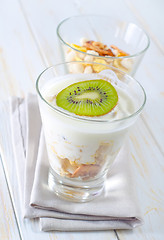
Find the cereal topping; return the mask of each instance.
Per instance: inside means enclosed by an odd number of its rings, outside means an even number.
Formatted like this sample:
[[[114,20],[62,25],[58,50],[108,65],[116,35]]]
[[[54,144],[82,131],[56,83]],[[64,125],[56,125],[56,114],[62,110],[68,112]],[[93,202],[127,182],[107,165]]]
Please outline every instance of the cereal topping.
[[[130,54],[122,50],[113,44],[109,47],[101,42],[99,41],[95,41],[84,38],[81,38],[80,41],[80,45],[79,45],[72,43],[68,44],[73,48],[71,49],[67,49],[65,52],[65,60],[70,62],[77,61],[85,61],[78,65],[70,64],[70,69],[69,69],[71,73],[83,73],[81,72],[88,73],[97,73],[107,68],[109,68],[108,67],[101,65],[93,65],[89,62],[101,63],[102,64],[113,66],[127,73],[129,73],[132,71],[134,63],[133,59],[129,58],[123,58],[125,57],[130,55]]]
[[[84,48],[85,46],[87,50],[94,50],[94,51],[99,53],[100,56],[104,56],[106,55],[110,56],[114,56],[113,52],[109,49],[108,50],[107,45],[102,44],[101,42],[91,41],[87,41],[86,43],[85,41]]]
[[[115,45],[111,45],[111,48],[115,50],[116,50],[117,54],[117,57],[125,56],[129,56],[129,54],[120,49],[116,46]]]

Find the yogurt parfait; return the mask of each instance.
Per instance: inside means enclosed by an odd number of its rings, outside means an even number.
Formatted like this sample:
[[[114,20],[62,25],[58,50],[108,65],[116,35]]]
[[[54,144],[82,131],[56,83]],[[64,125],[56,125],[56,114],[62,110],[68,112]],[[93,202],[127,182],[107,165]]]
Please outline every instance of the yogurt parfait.
[[[68,70],[71,63],[65,63],[50,68],[44,71],[39,77],[37,81],[37,90],[39,94],[39,102],[44,131],[50,167],[49,176],[49,186],[60,196],[75,201],[81,202],[91,200],[102,191],[106,175],[122,146],[129,128],[133,124],[144,105],[145,101],[145,94],[143,88],[132,78],[117,69],[105,69],[98,73],[82,73],[70,74]],[[118,71],[122,79],[118,79]],[[78,62],[73,64],[79,64]]]

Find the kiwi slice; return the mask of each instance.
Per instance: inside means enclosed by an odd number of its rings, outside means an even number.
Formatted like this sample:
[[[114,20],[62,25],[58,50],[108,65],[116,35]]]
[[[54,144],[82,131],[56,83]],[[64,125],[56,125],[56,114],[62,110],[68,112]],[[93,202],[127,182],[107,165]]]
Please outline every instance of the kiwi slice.
[[[58,94],[56,98],[56,105],[64,109],[77,115],[84,116],[98,116],[106,114],[112,110],[116,105],[118,101],[118,96],[116,91],[112,84],[107,81],[101,79],[95,80],[90,80],[78,82],[70,85],[64,89],[60,92]]]

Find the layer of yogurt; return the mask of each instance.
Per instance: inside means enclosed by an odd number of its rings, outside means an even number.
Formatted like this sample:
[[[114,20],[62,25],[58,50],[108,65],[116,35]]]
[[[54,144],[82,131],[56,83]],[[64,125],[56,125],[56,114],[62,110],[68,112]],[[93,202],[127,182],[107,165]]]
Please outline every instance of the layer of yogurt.
[[[110,70],[105,70],[100,73],[86,74],[68,74],[64,76],[58,77],[55,78],[50,81],[49,82],[42,90],[42,94],[46,101],[54,107],[59,109],[63,111],[63,112],[67,112],[67,111],[57,106],[56,102],[56,98],[57,94],[65,88],[74,83],[88,80],[101,79],[108,81],[114,86],[118,94],[118,103],[114,109],[110,112],[102,116],[89,117],[85,117],[85,118],[98,119],[107,119],[112,120],[121,119],[130,116],[135,110],[134,101],[132,100],[132,96],[130,96],[130,94],[126,89],[126,85],[118,80],[118,79],[114,72]],[[75,116],[75,114],[71,113],[69,113],[70,115]]]

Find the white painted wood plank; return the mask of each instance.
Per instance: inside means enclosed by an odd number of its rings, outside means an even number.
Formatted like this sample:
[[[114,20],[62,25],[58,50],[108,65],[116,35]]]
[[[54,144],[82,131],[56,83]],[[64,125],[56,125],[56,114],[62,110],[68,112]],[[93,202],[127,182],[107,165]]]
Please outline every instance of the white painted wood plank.
[[[163,142],[163,133],[164,125],[162,119],[163,119],[164,111],[162,107],[164,102],[163,95],[163,81],[162,77],[164,74],[162,66],[163,56],[155,44],[151,42],[151,46],[140,67],[137,74],[137,78],[144,86],[146,90],[148,98],[147,105],[143,117],[145,122],[148,126],[149,132],[141,120],[139,127],[140,131],[134,131],[134,135],[132,138],[132,150],[134,172],[138,183],[136,187],[139,200],[143,214],[144,214],[145,225],[137,230],[137,229],[132,232],[124,231],[119,232],[120,239],[161,239],[163,234],[162,225],[164,218],[162,207],[160,201],[163,200],[162,186],[159,187],[158,179],[163,183],[163,174],[160,163],[162,162],[163,156],[158,147],[162,150]],[[82,14],[90,13],[111,15],[120,17],[120,11],[121,9],[121,14],[126,20],[135,22],[144,27],[147,26],[143,22],[139,22],[137,17],[124,5],[123,1],[100,1],[80,1],[74,1],[74,2],[78,12]],[[53,45],[51,39],[55,39],[54,34],[49,30],[47,30],[51,23],[48,16],[48,9],[50,8],[54,9],[54,5],[52,1],[49,1],[44,7],[44,11],[39,11],[37,17],[35,16],[31,7],[33,3],[29,2],[22,1],[24,7],[28,17],[33,23],[33,29],[41,47],[42,46],[42,51],[46,51],[42,38],[38,29],[41,29],[41,25],[39,22],[42,16],[46,21],[45,25],[46,29],[46,35],[47,41],[53,49]],[[62,16],[63,10],[61,7],[60,16]],[[135,138],[139,145],[134,143]],[[156,175],[152,170],[156,169]],[[53,56],[50,57],[52,63]],[[158,105],[158,115],[156,114]],[[158,161],[154,161],[155,156]],[[145,171],[150,174],[147,176]],[[54,63],[56,59],[54,54]],[[149,182],[151,182],[152,186],[151,188]],[[152,135],[154,136],[155,140],[153,140]],[[50,58],[47,54],[46,58]],[[155,203],[159,201],[159,204]]]
[[[134,14],[138,20],[148,31],[151,37],[156,44],[163,53],[164,55],[164,34],[163,29],[164,17],[163,13],[164,7],[164,1],[162,0],[150,0],[152,1],[146,0],[136,0],[138,1],[132,0],[125,0],[127,4],[130,9]]]
[[[125,0],[126,4],[135,16],[138,21],[144,28],[147,32],[151,38],[151,42],[150,47],[144,58],[143,62],[142,62],[138,72],[135,74],[136,79],[140,81],[144,87],[146,91],[147,97],[147,102],[143,119],[150,131],[159,147],[160,150],[163,154],[164,152],[163,144],[164,140],[163,134],[164,130],[164,107],[163,109],[164,101],[164,70],[163,66],[164,58],[164,34],[162,30],[163,29],[164,15],[163,16],[164,1],[157,0],[157,1],[152,0],[151,2],[146,0],[144,1],[133,1]]]
[[[59,50],[57,37],[56,32],[56,28],[59,23],[62,19],[66,18],[72,15],[77,15],[76,4],[75,2],[71,0],[71,1],[64,0],[56,1],[51,0],[45,1],[38,1],[40,0],[32,1],[33,0],[28,1],[20,0],[21,5],[27,21],[29,25],[42,54],[43,57],[47,65],[47,66],[55,64],[61,62],[60,52]]]
[[[7,174],[7,178],[9,179],[10,189],[12,189],[13,198],[19,225],[20,230],[22,237],[23,240],[35,239],[39,240],[43,240],[60,239],[60,240],[73,239],[83,240],[84,238],[87,240],[97,240],[101,238],[105,240],[117,240],[117,238],[114,232],[115,231],[89,232],[74,233],[58,232],[49,232],[51,233],[40,232],[37,220],[31,220],[27,219],[23,220],[21,217],[21,211],[20,207],[21,205],[18,194],[18,189],[17,178],[15,174],[16,170],[12,160],[14,156],[13,155],[12,147],[11,142],[9,139],[11,135],[11,131],[9,123],[9,112],[8,105],[4,104],[2,105],[1,103],[0,110],[1,121],[0,130],[1,134],[0,138],[0,142],[1,142],[4,155],[3,159],[4,161],[5,167]],[[8,164],[10,164],[10,168],[7,167]],[[5,131],[2,130],[5,129]]]
[[[135,188],[142,215],[143,215],[144,225],[133,231],[117,231],[118,235],[120,239],[129,240],[133,239],[134,240],[142,239],[155,240],[162,240],[164,236],[164,230],[163,226],[164,220],[164,193],[163,189],[164,177],[164,165],[163,156],[159,150],[151,136],[145,127],[141,119],[135,125],[130,135],[130,143],[132,166],[133,173],[133,177],[135,181]]]
[[[14,213],[12,204],[8,190],[6,181],[1,160],[1,155],[0,158],[0,239],[6,240],[15,239],[20,239],[20,237],[16,220]]]
[[[24,96],[27,91],[35,92],[35,82],[38,75],[45,67],[33,38],[30,33],[17,1],[11,1],[7,0],[2,2],[0,10],[0,36],[1,34],[0,43],[0,86],[1,84],[0,93],[0,100],[8,99],[8,96],[15,95]],[[38,229],[35,220],[28,223],[21,218],[19,197],[18,194],[18,188],[13,161],[13,155],[11,145],[11,135],[9,123],[9,115],[7,105],[1,105],[0,114],[1,118],[0,131],[0,141],[3,152],[3,161],[5,168],[5,172],[8,182],[13,200],[20,232],[23,240],[26,239],[37,239],[41,240],[48,239],[55,239],[55,234],[42,234]],[[15,229],[15,237],[14,234],[14,220],[12,224],[12,210],[9,208],[11,219],[6,215],[7,211],[5,208],[1,208],[0,216],[4,217],[4,223],[0,227],[2,236],[5,238],[5,234],[8,234],[6,239],[15,240],[19,239]],[[7,203],[7,195],[6,197],[6,205]]]
[[[37,77],[44,68],[44,66],[37,48],[35,44],[29,31],[21,13],[19,6],[15,0],[11,1],[7,0],[1,2],[0,13],[0,61],[0,82],[1,86],[0,91],[0,99],[7,99],[8,96],[15,95],[23,96],[27,90],[33,92],[35,91],[35,82]]]
[[[140,234],[138,238],[141,239],[141,235]],[[59,235],[61,238],[60,239],[62,238],[62,236],[64,236],[64,235]],[[9,86],[6,87],[7,91]],[[72,235],[69,235],[70,237],[72,237]],[[85,2],[83,1],[84,4],[85,6]],[[132,239],[133,235],[131,236]],[[103,9],[102,7],[100,9]],[[52,56],[52,59],[53,59],[53,56]],[[149,66],[151,68],[150,66],[153,66],[151,65]],[[148,84],[148,81],[146,82]],[[16,89],[19,89],[19,88],[16,88]],[[162,126],[159,124],[159,126]],[[43,11],[43,13],[45,12]],[[45,46],[46,49],[46,46]],[[154,92],[153,92],[154,95]],[[36,234],[35,237],[36,237]],[[102,235],[99,235],[102,236]],[[79,6],[78,7],[79,8]],[[88,11],[90,11],[88,10]],[[127,235],[126,236],[127,237]],[[89,1],[88,1],[89,2]],[[92,3],[92,2],[91,3]],[[87,6],[88,7],[88,6]],[[104,6],[105,7],[105,6]],[[89,9],[89,8],[88,8]],[[98,9],[98,8],[97,8]],[[104,8],[105,9],[105,8]],[[109,8],[108,8],[109,9]],[[36,9],[35,9],[36,10]],[[97,11],[98,11],[98,10]],[[39,35],[38,35],[39,36]],[[51,46],[51,45],[50,45]],[[51,58],[50,58],[51,59]],[[50,61],[51,62],[51,61]],[[147,76],[147,75],[146,76]],[[14,82],[14,81],[13,81]],[[12,92],[12,91],[11,91]],[[152,216],[153,217],[153,216]],[[124,237],[125,237],[125,236]],[[140,238],[139,237],[140,237]]]
[[[1,50],[0,67],[0,82],[1,86],[0,91],[0,99],[3,100],[12,95],[24,96],[29,91],[34,92],[34,84],[38,75],[45,67],[37,46],[29,30],[17,1],[13,1],[5,0],[0,9],[0,36],[1,34],[0,43]],[[100,235],[105,239],[112,239],[116,240],[115,232],[87,233],[44,233],[39,231],[37,221],[22,220],[20,210],[20,205],[18,193],[18,188],[13,161],[13,155],[11,143],[11,134],[9,122],[9,110],[7,105],[1,103],[0,110],[1,121],[0,128],[0,141],[3,152],[3,162],[5,167],[5,171],[9,184],[16,212],[19,227],[21,234],[23,240],[36,239],[40,240],[49,239],[55,239],[59,237],[61,239],[72,239],[77,238],[80,240],[85,239],[98,239]],[[6,23],[4,28],[3,23]],[[4,210],[2,214],[5,214]]]

